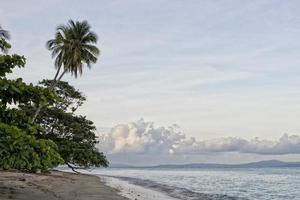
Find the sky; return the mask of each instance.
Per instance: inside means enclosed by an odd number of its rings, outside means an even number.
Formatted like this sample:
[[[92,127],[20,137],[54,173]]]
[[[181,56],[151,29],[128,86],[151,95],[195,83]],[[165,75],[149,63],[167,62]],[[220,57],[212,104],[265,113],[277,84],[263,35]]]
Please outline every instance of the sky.
[[[43,78],[53,78],[55,71],[50,53],[45,47],[46,41],[53,38],[57,25],[66,24],[69,19],[80,20],[87,20],[99,37],[98,47],[102,50],[99,60],[91,69],[85,69],[83,76],[76,79],[67,74],[64,79],[81,90],[87,97],[87,101],[79,112],[95,122],[102,139],[98,147],[107,153],[114,162],[149,164],[165,162],[244,162],[265,159],[300,160],[300,143],[298,135],[300,134],[300,58],[300,2],[296,0],[192,0],[188,1],[180,0],[96,0],[92,1],[60,0],[45,1],[39,0],[14,0],[8,1],[0,0],[0,24],[11,33],[12,52],[23,54],[28,59],[26,68],[14,71],[14,77],[23,77],[25,81],[36,83]],[[157,147],[158,158],[154,159],[153,152]]]

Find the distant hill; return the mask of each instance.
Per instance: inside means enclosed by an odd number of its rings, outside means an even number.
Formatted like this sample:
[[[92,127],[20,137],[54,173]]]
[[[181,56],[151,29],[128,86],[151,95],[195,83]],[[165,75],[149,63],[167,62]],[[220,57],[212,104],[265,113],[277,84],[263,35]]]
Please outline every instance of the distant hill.
[[[136,166],[133,166],[125,164],[110,164],[110,166],[108,167],[113,168],[133,168]]]
[[[110,167],[115,168],[157,168],[164,169],[164,168],[168,169],[177,168],[175,169],[190,168],[266,168],[287,167],[300,167],[300,162],[286,162],[275,160],[265,160],[267,161],[262,161],[249,163],[241,164],[223,164],[205,163],[201,163],[181,164],[171,164],[167,165],[147,166],[139,167],[135,166],[123,165],[113,165]]]

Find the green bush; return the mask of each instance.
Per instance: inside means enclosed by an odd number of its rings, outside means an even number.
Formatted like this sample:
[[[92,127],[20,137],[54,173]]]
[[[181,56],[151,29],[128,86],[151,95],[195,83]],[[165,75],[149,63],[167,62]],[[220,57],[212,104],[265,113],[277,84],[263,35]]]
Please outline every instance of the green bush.
[[[26,133],[15,126],[11,126],[1,123],[0,124],[0,168],[5,170],[14,169],[35,171],[39,170],[43,171],[56,166],[64,163],[58,152],[57,146],[53,141],[49,140],[41,139],[37,139],[32,135]]]
[[[13,69],[18,67],[21,68],[25,66],[26,57],[15,54],[11,55],[5,54],[1,54],[1,51],[7,53],[8,48],[11,48],[10,44],[6,42],[7,37],[5,38],[2,33],[2,38],[0,34],[0,169],[8,170],[11,169],[16,169],[30,171],[34,172],[38,170],[45,171],[58,165],[63,164],[63,160],[59,154],[57,146],[53,141],[46,139],[39,139],[35,137],[41,131],[42,128],[32,120],[32,114],[24,113],[20,108],[21,106],[30,105],[34,105],[37,107],[41,105],[45,106],[50,105],[56,100],[56,95],[46,88],[35,86],[32,84],[26,84],[21,78],[13,79],[8,79],[7,75],[12,73]],[[7,31],[3,31],[0,26],[0,31],[8,33]]]

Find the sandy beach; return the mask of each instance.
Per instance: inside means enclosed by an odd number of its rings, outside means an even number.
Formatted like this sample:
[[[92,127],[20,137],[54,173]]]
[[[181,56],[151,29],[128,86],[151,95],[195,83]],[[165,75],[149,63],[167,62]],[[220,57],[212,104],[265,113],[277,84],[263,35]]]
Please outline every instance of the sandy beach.
[[[55,171],[50,174],[30,174],[28,173],[0,171],[0,199],[3,200],[124,200],[128,199],[119,195],[116,189],[106,186],[98,177],[90,175],[76,174],[69,173],[65,172],[59,172]]]

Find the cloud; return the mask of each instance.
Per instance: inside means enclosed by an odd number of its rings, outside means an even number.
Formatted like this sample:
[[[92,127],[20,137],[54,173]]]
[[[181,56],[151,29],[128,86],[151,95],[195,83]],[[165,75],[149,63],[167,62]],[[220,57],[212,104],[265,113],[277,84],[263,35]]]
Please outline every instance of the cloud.
[[[116,125],[109,133],[100,135],[99,149],[109,154],[130,154],[161,155],[191,155],[215,153],[235,152],[242,153],[250,153],[266,155],[300,154],[300,137],[297,135],[292,135],[284,134],[278,141],[262,140],[255,138],[251,140],[247,140],[242,138],[236,137],[220,138],[209,140],[198,141],[193,137],[188,137],[184,134],[180,132],[178,125],[174,125],[167,127],[155,127],[153,122],[147,122],[142,119],[135,122],[132,122],[125,124]]]

